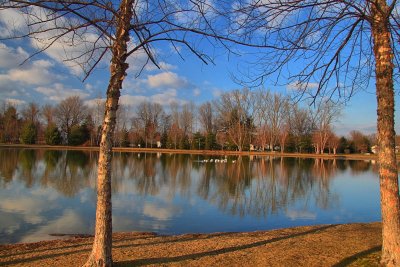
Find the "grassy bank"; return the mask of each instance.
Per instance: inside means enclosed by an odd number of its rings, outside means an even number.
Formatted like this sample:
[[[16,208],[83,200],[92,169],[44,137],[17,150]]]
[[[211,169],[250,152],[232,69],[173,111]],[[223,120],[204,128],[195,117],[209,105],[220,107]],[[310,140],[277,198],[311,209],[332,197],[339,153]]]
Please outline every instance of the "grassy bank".
[[[114,233],[113,238],[113,254],[114,266],[262,266],[378,266],[381,246],[381,223],[376,223],[363,224],[329,225],[309,226],[266,231],[235,233],[191,234],[172,236],[160,236],[153,233]],[[4,245],[0,245],[0,265],[13,266],[82,266],[89,255],[93,238],[78,238],[73,239],[46,241],[35,243]]]

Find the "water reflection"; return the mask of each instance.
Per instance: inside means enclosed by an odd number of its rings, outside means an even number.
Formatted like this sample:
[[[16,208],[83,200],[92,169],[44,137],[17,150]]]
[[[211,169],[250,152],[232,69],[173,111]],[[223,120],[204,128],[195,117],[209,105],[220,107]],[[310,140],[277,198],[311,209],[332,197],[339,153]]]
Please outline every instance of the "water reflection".
[[[308,224],[379,220],[379,210],[377,169],[373,162],[271,157],[215,157],[175,154],[115,153],[112,165],[113,221],[115,231],[151,231],[169,233],[257,230]],[[94,226],[95,198],[95,184],[98,154],[94,152],[15,149],[0,149],[0,243],[41,240],[51,238],[48,234],[57,233],[92,233]]]

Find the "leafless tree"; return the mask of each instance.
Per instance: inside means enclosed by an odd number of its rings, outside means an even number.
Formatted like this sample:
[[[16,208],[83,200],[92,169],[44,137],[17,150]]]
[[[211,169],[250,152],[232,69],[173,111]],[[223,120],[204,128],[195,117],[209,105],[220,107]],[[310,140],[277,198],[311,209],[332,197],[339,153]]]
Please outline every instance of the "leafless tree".
[[[199,120],[201,125],[206,133],[212,133],[214,130],[213,115],[213,111],[212,104],[209,102],[205,102],[207,103],[203,103],[199,108]]]
[[[41,114],[44,119],[46,123],[47,127],[52,124],[54,123],[55,111],[54,107],[48,103],[41,108]]]
[[[125,105],[120,104],[117,111],[116,119],[116,123],[114,133],[114,139],[113,137],[114,146],[121,146],[127,127],[128,121],[128,113],[129,107]]]
[[[180,124],[183,131],[183,137],[188,139],[186,140],[188,140],[190,144],[192,143],[193,135],[194,113],[194,108],[195,110],[194,103],[192,102],[183,105],[181,114],[180,119]]]
[[[331,133],[332,123],[339,118],[341,112],[342,106],[334,103],[330,101],[323,101],[318,103],[312,114],[312,118],[314,126],[314,131],[313,135],[314,143],[316,150],[316,154],[323,154],[324,151]]]
[[[329,134],[328,141],[328,143],[329,151],[333,150],[333,154],[335,154],[336,156],[338,145],[339,147],[339,140],[340,140],[338,136],[331,131]]]
[[[280,152],[283,153],[284,153],[287,140],[288,137],[290,132],[290,128],[289,124],[288,117],[286,119],[286,123],[284,123],[281,127],[279,131],[279,140]]]
[[[83,103],[82,99],[78,96],[73,96],[65,99],[60,102],[55,108],[54,114],[58,125],[61,130],[65,140],[68,140],[69,135],[72,127],[78,125],[82,123],[86,116],[86,107]]]
[[[312,124],[312,119],[309,110],[304,108],[299,107],[296,103],[292,103],[292,107],[290,111],[289,117],[289,121],[290,131],[292,134],[294,140],[295,146],[296,151],[300,153],[304,152],[303,148],[306,146],[307,141],[307,137],[311,135],[313,125]]]
[[[397,0],[386,0],[350,1],[344,0],[322,1],[318,0],[304,1],[281,1],[237,0],[233,8],[232,26],[228,32],[236,34],[244,40],[251,40],[264,45],[266,49],[257,60],[257,64],[249,74],[255,78],[253,82],[262,82],[273,74],[275,80],[286,80],[292,88],[298,90],[300,96],[310,96],[315,100],[317,96],[337,97],[347,99],[358,89],[368,88],[371,78],[375,79],[378,111],[377,126],[378,130],[379,164],[382,218],[383,224],[382,230],[383,242],[381,264],[392,266],[400,266],[400,202],[397,165],[395,151],[394,108],[394,80],[398,75],[400,52],[399,54],[400,18],[398,12],[399,5]],[[302,62],[300,66],[297,62]]]
[[[270,127],[270,139],[269,137],[270,144],[269,146],[271,150],[273,150],[278,140],[280,132],[285,122],[288,102],[288,98],[276,93],[269,96],[266,100],[266,109],[267,123]]]
[[[31,102],[33,103],[29,103],[28,106],[23,109],[21,113],[24,120],[30,123],[36,124],[38,122],[40,109],[39,110],[39,106],[35,103]]]
[[[221,95],[219,100],[215,101],[215,106],[218,116],[217,120],[219,125],[220,130],[225,131],[230,141],[236,145],[239,151],[242,151],[243,147],[247,141],[248,142],[252,133],[253,127],[253,119],[255,108],[255,103],[253,98],[249,89],[244,89],[242,90],[237,90]]]
[[[354,130],[350,132],[351,142],[352,142],[356,153],[367,153],[369,149],[369,141],[368,137],[359,131]]]
[[[269,90],[260,90],[262,89],[253,92],[256,98],[256,103],[254,117],[254,123],[257,128],[256,135],[257,145],[264,151],[267,146],[267,144],[270,145],[270,136],[271,138],[270,129],[270,125],[268,122],[267,110],[270,108],[267,103],[269,98],[271,94]]]
[[[157,103],[143,102],[139,104],[136,110],[136,127],[139,127],[143,137],[145,141],[145,146],[148,147],[148,140],[150,143],[150,147],[153,147],[154,139],[156,134],[159,130],[160,122],[163,111],[163,107]]]

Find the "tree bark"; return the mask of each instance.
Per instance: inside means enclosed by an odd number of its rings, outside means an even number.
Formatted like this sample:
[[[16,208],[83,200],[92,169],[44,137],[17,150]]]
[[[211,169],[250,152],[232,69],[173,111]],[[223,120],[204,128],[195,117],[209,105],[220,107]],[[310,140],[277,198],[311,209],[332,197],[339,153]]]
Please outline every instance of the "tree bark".
[[[378,144],[379,150],[378,154],[380,183],[382,222],[382,235],[383,241],[381,263],[386,266],[400,266],[400,207],[399,194],[398,175],[395,151],[394,109],[393,61],[393,52],[391,44],[391,33],[388,25],[389,19],[389,8],[384,0],[378,0],[371,4],[373,19],[371,24],[373,37],[373,46],[376,65],[376,87],[378,110],[377,109],[378,119],[377,123],[378,133]]]
[[[92,251],[87,262],[83,266],[112,266],[112,215],[111,192],[111,171],[112,149],[112,138],[116,122],[116,112],[118,108],[118,103],[123,80],[124,80],[128,66],[126,62],[127,54],[127,44],[129,40],[129,33],[130,23],[133,13],[133,4],[134,0],[122,0],[118,12],[119,16],[117,20],[116,36],[112,48],[112,57],[110,69],[110,78],[107,93],[107,97],[105,105],[105,114],[102,127],[98,167],[97,188],[97,200],[96,217],[95,236]]]

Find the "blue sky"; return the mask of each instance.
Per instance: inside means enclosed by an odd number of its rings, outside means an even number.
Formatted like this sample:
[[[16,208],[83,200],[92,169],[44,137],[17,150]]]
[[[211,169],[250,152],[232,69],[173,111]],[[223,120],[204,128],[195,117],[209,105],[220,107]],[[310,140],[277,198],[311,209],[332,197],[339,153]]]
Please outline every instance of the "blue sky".
[[[149,63],[139,77],[135,77],[145,59],[145,54],[136,54],[129,59],[130,67],[127,78],[124,83],[121,99],[122,104],[134,106],[145,100],[159,103],[167,107],[171,102],[184,103],[191,101],[197,104],[217,98],[221,93],[243,87],[232,80],[232,74],[241,78],[237,69],[237,65],[243,65],[245,58],[231,54],[228,56],[226,51],[209,49],[214,57],[215,65],[206,65],[197,58],[189,55],[182,60],[171,46],[165,45],[161,47],[156,47],[156,52],[161,68],[160,70]],[[13,40],[11,41],[0,41],[0,100],[15,103],[20,109],[30,102],[35,102],[41,105],[49,103],[55,105],[64,98],[74,95],[79,95],[89,105],[93,105],[96,98],[104,98],[109,76],[108,71],[107,60],[104,60],[97,70],[83,84],[81,80],[83,73],[76,66],[62,60],[62,48],[56,46],[20,65],[34,51],[35,43],[31,40]],[[359,130],[367,134],[376,132],[376,100],[374,92],[374,84],[372,80],[370,87],[356,93],[346,105],[339,120],[334,124],[336,133],[344,135],[353,130]],[[22,22],[18,20],[15,14],[6,14],[3,10],[0,20],[0,31],[4,29],[11,20],[14,25]],[[275,86],[271,83],[265,83],[264,87],[270,90],[285,93],[292,93],[293,90],[285,86]],[[400,100],[398,87],[396,83],[396,108]],[[396,122],[399,121],[400,113],[396,110]],[[396,126],[396,132],[400,133],[399,122]]]

